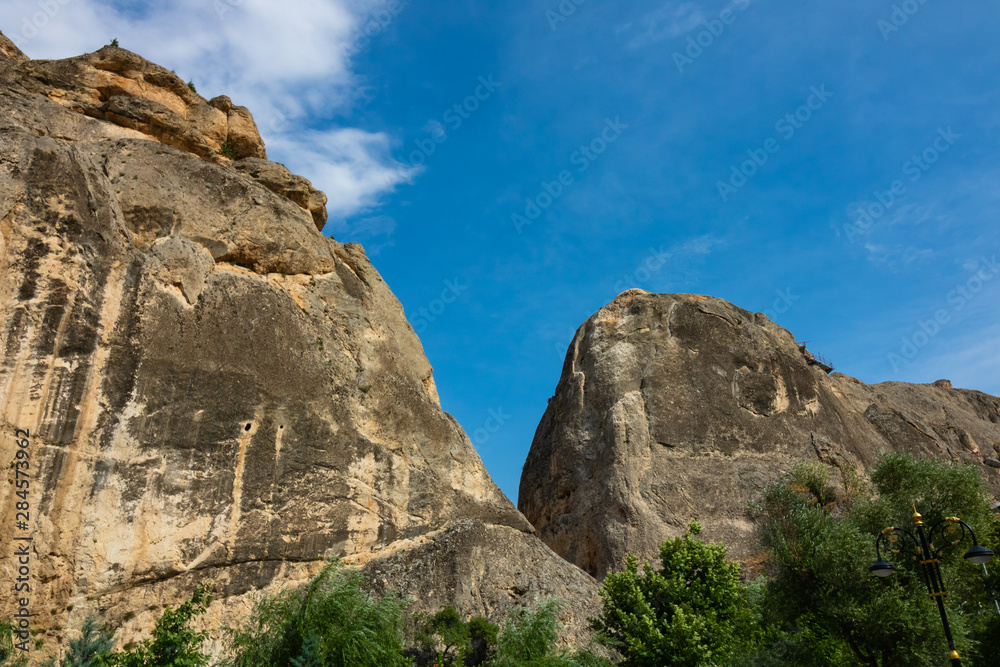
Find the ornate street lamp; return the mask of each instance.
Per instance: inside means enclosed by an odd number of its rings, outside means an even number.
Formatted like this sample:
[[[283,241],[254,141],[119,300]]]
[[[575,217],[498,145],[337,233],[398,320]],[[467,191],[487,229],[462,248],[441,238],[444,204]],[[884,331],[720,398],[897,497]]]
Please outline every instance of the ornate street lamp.
[[[878,577],[887,577],[894,572],[895,566],[882,558],[881,547],[885,547],[894,557],[905,553],[918,562],[930,597],[936,600],[950,651],[949,656],[953,667],[960,667],[961,661],[953,640],[944,605],[946,596],[938,558],[943,555],[943,549],[955,546],[964,540],[967,531],[974,544],[964,555],[965,559],[978,565],[985,564],[995,553],[979,544],[972,527],[957,517],[948,517],[934,524],[926,533],[921,516],[914,505],[913,521],[917,529],[917,537],[905,529],[888,526],[876,539],[876,560],[868,569]],[[937,535],[941,548],[935,548],[934,541]],[[907,540],[911,543],[915,551],[908,547]]]

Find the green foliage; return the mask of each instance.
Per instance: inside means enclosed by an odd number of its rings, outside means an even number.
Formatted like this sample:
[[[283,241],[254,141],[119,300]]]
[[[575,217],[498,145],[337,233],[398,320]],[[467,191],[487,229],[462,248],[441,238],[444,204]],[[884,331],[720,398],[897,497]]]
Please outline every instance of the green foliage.
[[[838,500],[820,464],[797,466],[790,480],[768,486],[753,513],[774,572],[765,594],[763,622],[770,626],[768,637],[761,642],[758,657],[780,645],[789,653],[810,647],[824,656],[851,656],[850,664],[908,666],[945,664],[947,648],[937,607],[928,600],[926,587],[912,559],[900,555],[886,554],[897,566],[896,574],[884,580],[872,576],[866,567],[875,559],[874,539],[885,526],[911,527],[914,502],[921,513],[927,530],[944,516],[960,516],[975,527],[986,527],[989,513],[984,486],[975,468],[893,454],[882,457],[867,480],[846,480],[849,493]],[[946,553],[940,561],[949,597],[948,614],[959,652],[968,659],[977,655],[968,633],[984,623],[987,599],[981,573],[960,558],[971,541]],[[844,664],[843,657],[832,658],[811,664]],[[778,664],[758,661],[746,664]]]
[[[117,39],[118,38],[113,38],[109,44],[109,46],[116,48],[119,48],[119,43]]]
[[[430,655],[434,657],[434,663],[442,667],[483,665],[491,656],[496,646],[498,635],[498,627],[482,617],[475,617],[464,623],[454,606],[446,606],[436,614],[420,621],[415,638],[422,650],[421,656]]]
[[[168,606],[157,621],[151,637],[144,640],[137,646],[121,653],[114,654],[112,664],[124,667],[200,667],[209,663],[209,657],[201,652],[200,648],[209,633],[193,631],[189,626],[193,618],[205,612],[212,598],[209,585],[199,584],[190,599],[175,610]]]
[[[408,665],[402,641],[403,612],[408,603],[393,593],[378,598],[365,590],[363,574],[345,569],[336,562],[325,567],[307,586],[264,597],[255,607],[241,628],[229,631],[229,647],[233,657],[228,664],[238,667],[256,667],[262,665],[308,665],[320,665],[324,667],[403,667]]]
[[[196,93],[197,93],[197,91],[195,85],[193,81],[189,81],[188,80],[187,85],[191,92]]]
[[[299,655],[291,660],[289,664],[293,667],[322,667],[323,664],[320,657],[321,649],[321,645],[315,634],[309,634],[303,643],[302,649]]]
[[[605,579],[600,592],[604,603],[600,617],[594,620],[594,626],[601,634],[604,642],[621,653],[625,667],[659,667],[671,665],[701,665],[720,664],[744,641],[755,632],[754,618],[739,581],[739,565],[726,560],[726,549],[720,544],[705,544],[693,537],[701,532],[700,525],[693,521],[688,532],[661,545],[661,570],[646,562],[640,575],[637,559],[630,554],[624,571],[610,574]]]
[[[504,624],[498,639],[496,655],[492,663],[493,667],[598,667],[611,666],[611,662],[585,651],[571,655],[566,651],[556,651],[555,646],[559,627],[558,618],[561,606],[557,600],[550,599],[540,603],[533,612],[519,607],[513,611]]]
[[[112,654],[114,647],[114,630],[99,627],[97,619],[89,615],[84,621],[79,638],[70,640],[66,655],[60,660],[50,659],[42,667],[108,667],[114,664]]]
[[[28,664],[27,653],[18,649],[14,646],[16,638],[15,632],[15,628],[12,624],[4,622],[0,622],[0,667],[23,667]]]
[[[786,665],[794,665],[798,667],[840,667],[857,663],[855,657],[844,643],[831,636],[809,616],[803,616],[798,623],[782,627],[775,625],[766,628],[756,641],[750,642],[740,652],[740,657],[733,662],[734,667],[778,667]]]
[[[236,160],[240,159],[240,156],[235,145],[232,141],[228,140],[221,145],[219,153],[224,156],[232,160]]]

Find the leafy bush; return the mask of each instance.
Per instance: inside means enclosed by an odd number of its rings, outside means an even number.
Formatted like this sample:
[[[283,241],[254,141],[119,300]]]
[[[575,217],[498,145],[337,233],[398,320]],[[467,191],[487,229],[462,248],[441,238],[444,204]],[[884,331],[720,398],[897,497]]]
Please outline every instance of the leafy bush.
[[[111,664],[123,667],[200,667],[209,663],[209,657],[201,652],[200,647],[209,634],[205,632],[196,632],[189,627],[191,620],[205,611],[212,598],[209,585],[199,584],[190,599],[175,610],[168,606],[157,621],[151,637],[145,640],[135,647],[112,656]]]
[[[191,92],[196,93],[197,93],[197,91],[195,85],[193,81],[189,81],[188,80],[187,85]]]
[[[641,575],[636,557],[630,554],[624,571],[610,574],[605,578],[600,593],[604,602],[601,616],[593,621],[604,642],[621,653],[625,667],[661,667],[671,665],[705,665],[722,663],[750,636],[756,632],[754,618],[739,581],[739,565],[726,560],[726,549],[720,544],[707,545],[693,537],[702,532],[698,523],[692,522],[686,534],[661,544],[659,571],[646,562]]]
[[[419,650],[412,652],[418,665],[435,664],[441,667],[465,666],[472,667],[485,664],[491,658],[496,647],[499,628],[482,617],[474,617],[467,622],[463,621],[454,606],[446,606],[436,614],[428,618],[420,619],[415,639],[419,646]]]
[[[263,665],[306,667],[404,667],[409,665],[402,642],[403,612],[408,603],[392,592],[380,598],[365,591],[363,574],[346,569],[337,563],[330,563],[307,586],[264,597],[255,607],[247,621],[239,628],[229,631],[228,642],[232,657],[228,664],[238,667],[256,667]]]
[[[109,46],[116,48],[119,48],[119,43],[117,39],[118,38],[113,38],[109,44]]]

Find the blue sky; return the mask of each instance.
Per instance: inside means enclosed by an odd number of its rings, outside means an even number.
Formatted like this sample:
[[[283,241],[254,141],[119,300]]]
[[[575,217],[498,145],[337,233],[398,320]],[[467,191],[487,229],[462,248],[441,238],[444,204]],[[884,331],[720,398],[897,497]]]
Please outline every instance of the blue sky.
[[[838,370],[868,382],[952,380],[955,385],[1000,394],[1000,249],[995,230],[1000,178],[999,8],[966,2],[861,0],[691,2],[560,0],[495,3],[442,0],[403,3],[293,0],[280,12],[262,0],[181,1],[164,6],[91,0],[51,0],[44,24],[31,31],[45,2],[12,0],[0,9],[0,28],[33,57],[61,57],[97,48],[112,38],[195,81],[203,95],[227,94],[254,110],[272,158],[285,162],[330,194],[332,215],[325,231],[341,241],[359,241],[400,299],[434,366],[443,406],[466,428],[494,478],[512,500],[536,425],[558,380],[565,349],[578,325],[625,288],[710,294],[770,316],[834,361]],[[357,37],[368,24],[372,38]]]

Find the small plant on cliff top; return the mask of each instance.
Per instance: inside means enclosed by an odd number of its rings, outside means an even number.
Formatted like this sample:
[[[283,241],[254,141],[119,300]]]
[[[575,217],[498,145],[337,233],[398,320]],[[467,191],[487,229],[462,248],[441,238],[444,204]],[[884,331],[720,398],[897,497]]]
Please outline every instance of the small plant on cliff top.
[[[221,145],[219,153],[224,156],[232,160],[238,160],[240,157],[235,145],[232,141],[228,140]]]
[[[115,48],[119,48],[119,44],[117,38],[113,38],[110,43],[109,45]]]
[[[188,88],[192,91],[191,92],[197,93],[197,91],[195,85],[192,81],[188,81],[187,84]]]

